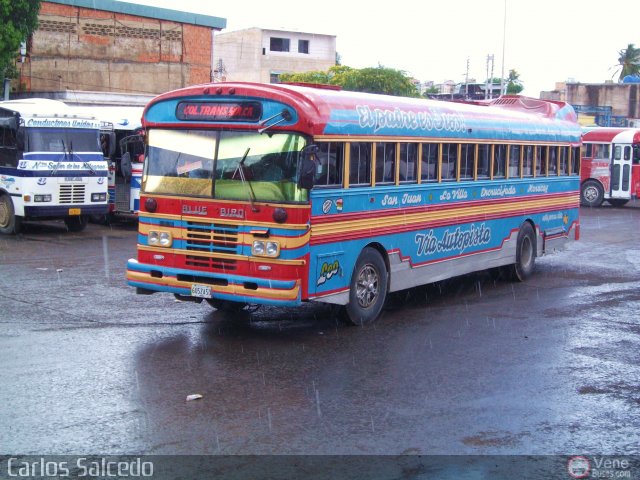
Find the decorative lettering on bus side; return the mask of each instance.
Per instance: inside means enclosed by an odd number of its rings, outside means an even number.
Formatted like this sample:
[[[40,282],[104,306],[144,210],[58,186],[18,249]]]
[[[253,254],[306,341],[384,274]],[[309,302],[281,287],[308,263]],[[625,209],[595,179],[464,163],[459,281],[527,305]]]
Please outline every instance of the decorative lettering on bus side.
[[[456,251],[458,254],[462,254],[466,249],[483,245],[487,245],[491,240],[491,229],[487,227],[483,223],[478,226],[471,224],[469,228],[465,230],[459,227],[452,231],[448,229],[443,232],[441,236],[437,236],[434,232],[434,230],[430,230],[426,233],[418,233],[415,237],[415,242],[418,246],[417,253],[418,256],[424,256],[436,253],[440,253]]]
[[[455,112],[446,113],[434,110],[418,112],[402,110],[398,107],[393,110],[385,110],[377,108],[371,108],[365,105],[357,105],[356,109],[359,116],[359,124],[361,128],[372,128],[376,132],[384,128],[395,129],[434,131],[464,132],[467,129],[465,119],[462,114]]]
[[[340,264],[338,260],[334,260],[336,261],[330,263],[326,262],[322,264],[320,275],[317,281],[317,286],[324,284],[325,282],[329,280],[340,271]]]

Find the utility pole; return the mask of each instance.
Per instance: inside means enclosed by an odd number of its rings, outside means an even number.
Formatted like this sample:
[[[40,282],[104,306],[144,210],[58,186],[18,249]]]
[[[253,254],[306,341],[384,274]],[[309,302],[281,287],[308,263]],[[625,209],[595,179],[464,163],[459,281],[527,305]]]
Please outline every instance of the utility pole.
[[[507,13],[507,4],[506,0],[504,0],[504,11],[503,30],[503,34],[502,57],[501,79],[500,88],[500,95],[504,94],[504,79],[505,57],[506,31]]]
[[[493,82],[494,58],[494,54],[487,54],[486,71],[486,79],[485,92],[484,99],[493,98]],[[491,68],[488,66],[491,65]]]
[[[469,74],[470,60],[468,56],[466,64],[465,84],[465,100],[469,100],[469,88],[468,84],[469,80]]]

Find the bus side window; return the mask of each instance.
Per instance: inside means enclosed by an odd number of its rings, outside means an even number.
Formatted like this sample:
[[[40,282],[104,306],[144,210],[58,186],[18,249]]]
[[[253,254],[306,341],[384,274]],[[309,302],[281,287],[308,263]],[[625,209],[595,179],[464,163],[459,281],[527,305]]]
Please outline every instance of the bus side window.
[[[548,163],[548,175],[552,175],[553,176],[557,175],[557,147],[549,147],[548,150],[549,154]]]
[[[507,145],[495,145],[494,150],[494,161],[493,178],[505,178],[506,158]]]
[[[528,177],[533,176],[533,155],[534,147],[530,145],[524,147],[523,158],[523,176]]]
[[[446,143],[442,145],[443,149],[442,154],[442,177],[441,177],[443,181],[455,181],[457,178],[457,172],[456,172],[458,152],[458,144]]]
[[[640,164],[640,145],[634,145],[633,148],[633,158],[632,160],[633,164]]]
[[[474,178],[474,171],[475,149],[475,144],[463,144],[461,147],[460,174],[460,180],[469,180]]]
[[[13,129],[5,126],[0,127],[0,165],[15,167],[17,167],[18,161],[18,155],[16,133]]]
[[[318,168],[316,173],[315,186],[321,187],[324,186],[342,186],[344,154],[344,143],[328,142],[326,143],[318,143],[318,151],[317,155],[319,160]]]
[[[572,150],[572,155],[571,174],[575,175],[579,175],[580,173],[580,160],[581,162],[580,153],[580,148],[578,147],[573,147]]]
[[[439,144],[423,144],[422,151],[421,180],[424,182],[435,182],[438,178],[438,156]]]
[[[350,144],[350,159],[349,182],[349,186],[371,186],[371,158],[372,144],[365,142],[354,142]]]
[[[418,145],[415,143],[400,143],[400,158],[399,181],[405,183],[412,182],[416,182],[417,178],[417,167]]]
[[[511,145],[509,152],[509,178],[520,178],[520,152],[521,147],[518,145]]]
[[[560,150],[560,166],[559,175],[566,175],[569,173],[568,170],[568,147],[561,147]]]
[[[631,147],[629,146],[625,146],[624,149],[624,160],[630,160],[631,158]]]
[[[588,158],[592,158],[593,153],[593,145],[590,143],[584,143],[582,146],[582,154],[581,152],[582,157]]]
[[[376,143],[376,184],[393,183],[395,180],[395,159],[396,143]]]
[[[486,179],[490,177],[490,171],[491,149],[491,145],[481,144],[478,148],[478,155],[477,178],[480,179]]]

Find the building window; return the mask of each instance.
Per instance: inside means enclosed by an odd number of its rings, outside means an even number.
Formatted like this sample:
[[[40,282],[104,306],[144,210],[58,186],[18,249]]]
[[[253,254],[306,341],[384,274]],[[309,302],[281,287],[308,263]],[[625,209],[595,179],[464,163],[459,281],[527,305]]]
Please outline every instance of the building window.
[[[290,39],[285,38],[270,37],[270,51],[289,52],[290,50]]]
[[[309,52],[309,40],[298,40],[298,51],[299,53],[308,54]]]
[[[271,73],[270,76],[270,83],[275,84],[280,83],[279,76],[279,74],[277,73]]]

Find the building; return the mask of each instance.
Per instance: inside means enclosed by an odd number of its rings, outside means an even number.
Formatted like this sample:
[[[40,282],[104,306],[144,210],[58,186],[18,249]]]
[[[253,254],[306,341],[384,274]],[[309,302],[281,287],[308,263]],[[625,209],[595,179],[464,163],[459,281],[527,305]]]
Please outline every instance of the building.
[[[214,33],[226,27],[226,19],[111,0],[46,0],[41,3],[38,28],[27,43],[26,53],[18,67],[20,75],[13,85],[13,92],[34,97],[39,92],[85,91],[153,95],[189,85],[212,81],[212,59]]]
[[[565,101],[571,104],[577,111],[580,123],[586,126],[596,125],[601,126],[633,126],[640,127],[640,83],[615,83],[610,81],[603,83],[594,83],[564,82],[556,83],[555,90],[541,92],[541,99]]]
[[[336,64],[336,37],[332,35],[254,28],[217,34],[215,38],[214,63],[214,79],[218,81],[243,81],[267,83],[277,83],[279,75],[283,73],[299,73],[311,71],[325,71]]]

